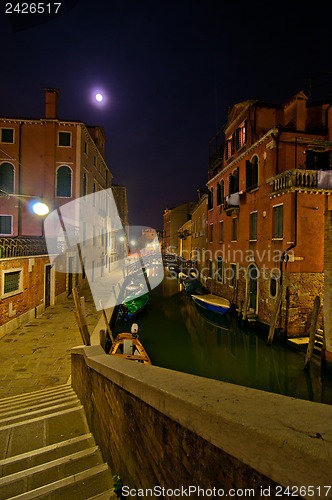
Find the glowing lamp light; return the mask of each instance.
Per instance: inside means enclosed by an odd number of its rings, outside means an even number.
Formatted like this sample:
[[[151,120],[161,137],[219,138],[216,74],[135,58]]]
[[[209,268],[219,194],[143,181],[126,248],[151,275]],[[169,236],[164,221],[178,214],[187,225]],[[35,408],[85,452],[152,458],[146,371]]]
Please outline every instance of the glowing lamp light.
[[[47,205],[45,203],[39,202],[35,202],[32,207],[33,212],[37,215],[42,216],[46,215],[49,213],[49,209]]]
[[[122,235],[119,239],[122,243],[125,239]]]
[[[103,100],[103,95],[99,93],[97,93],[95,97],[98,102],[102,102]]]
[[[131,245],[135,245],[136,243],[137,242],[133,240],[129,243],[131,243]]]

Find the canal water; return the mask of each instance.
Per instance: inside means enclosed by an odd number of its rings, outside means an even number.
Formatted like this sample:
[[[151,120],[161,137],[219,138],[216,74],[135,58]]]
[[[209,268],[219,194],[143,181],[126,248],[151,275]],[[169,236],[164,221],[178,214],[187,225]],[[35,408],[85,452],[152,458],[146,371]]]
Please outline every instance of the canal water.
[[[178,281],[166,276],[161,284],[150,292],[150,299],[146,309],[134,320],[139,324],[140,339],[154,365],[209,378],[317,402],[332,404],[332,373],[320,370],[320,359],[314,355],[308,373],[303,369],[305,353],[294,351],[276,339],[269,347],[266,342],[267,334],[241,326],[237,318],[221,321],[221,317],[213,313],[207,314],[186,295]],[[115,333],[130,331],[131,323],[118,321]]]

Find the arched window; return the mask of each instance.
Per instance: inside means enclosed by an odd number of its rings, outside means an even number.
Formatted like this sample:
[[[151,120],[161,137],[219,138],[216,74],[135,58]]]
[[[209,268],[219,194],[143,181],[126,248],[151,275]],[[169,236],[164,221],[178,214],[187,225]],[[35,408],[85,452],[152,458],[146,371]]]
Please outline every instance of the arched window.
[[[218,206],[222,203],[221,198],[221,187],[220,183],[217,183],[217,206]]]
[[[208,210],[212,209],[213,207],[213,187],[209,190],[208,199]]]
[[[258,187],[258,158],[256,154],[252,159],[251,161],[246,161],[246,187],[247,191],[254,189]]]
[[[72,174],[70,167],[66,166],[62,166],[58,168],[56,176],[56,196],[61,197],[71,197]]]
[[[0,166],[0,188],[1,190],[11,194],[14,192],[14,168],[12,164],[8,163],[2,163]]]

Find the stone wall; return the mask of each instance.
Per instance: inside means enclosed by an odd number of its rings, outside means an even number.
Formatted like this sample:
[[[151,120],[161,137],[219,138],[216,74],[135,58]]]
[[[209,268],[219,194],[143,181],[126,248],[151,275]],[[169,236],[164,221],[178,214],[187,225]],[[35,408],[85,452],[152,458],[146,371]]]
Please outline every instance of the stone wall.
[[[261,498],[260,488],[271,488],[269,497],[274,499],[278,483],[284,487],[310,485],[315,488],[329,483],[332,463],[332,430],[326,423],[332,420],[332,407],[295,399],[177,372],[153,366],[139,364],[106,355],[99,346],[76,348],[72,350],[72,385],[84,405],[91,430],[113,472],[119,473],[124,485],[137,488],[153,488],[157,486],[174,489],[193,485],[206,489],[223,488],[227,494],[231,488],[241,490],[242,494],[236,497]],[[247,489],[255,489],[255,495],[247,496],[242,492]]]

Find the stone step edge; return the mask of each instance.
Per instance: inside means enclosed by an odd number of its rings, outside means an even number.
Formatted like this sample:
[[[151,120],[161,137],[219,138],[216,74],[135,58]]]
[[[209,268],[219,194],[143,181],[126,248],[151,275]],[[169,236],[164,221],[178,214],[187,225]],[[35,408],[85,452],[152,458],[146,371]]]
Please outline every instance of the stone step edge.
[[[52,398],[62,397],[70,395],[75,395],[76,393],[70,388],[66,389],[59,391],[53,391],[46,393],[40,394],[37,396],[32,397],[26,396],[22,398],[18,399],[14,401],[10,401],[0,404],[0,411],[5,410],[4,411],[8,408],[15,408],[23,405],[32,403],[37,402],[35,403],[46,401]]]
[[[7,485],[18,480],[32,476],[40,472],[60,466],[69,462],[74,462],[74,461],[87,456],[95,454],[99,449],[97,445],[92,447],[69,455],[64,456],[49,462],[42,464],[26,469],[20,471],[0,478],[0,487]]]
[[[50,414],[31,419],[27,420],[25,420],[1,427],[0,428],[0,432],[6,430],[12,429],[19,426],[26,425],[51,418],[55,418],[62,415],[73,412],[82,411],[83,407],[82,405],[75,407],[64,410],[59,412],[51,413]]]
[[[88,433],[83,435],[68,439],[54,444],[48,445],[44,447],[35,449],[28,452],[3,459],[0,460],[0,467],[7,465],[12,464],[18,461],[24,460],[24,459],[41,455],[50,451],[56,450],[85,440],[92,439],[94,440],[92,433]]]
[[[106,464],[102,464],[100,465],[68,477],[49,484],[11,498],[10,500],[36,500],[40,497],[52,492],[60,489],[67,486],[80,482],[107,471],[109,466]]]
[[[40,408],[40,409],[49,407],[54,406],[55,403],[60,401],[64,402],[68,401],[73,400],[79,401],[76,394],[70,395],[70,394],[65,396],[61,395],[57,397],[47,401],[41,402],[28,406],[20,406],[15,409],[10,410],[10,409],[3,411],[0,408],[0,422],[11,416],[19,415],[25,412]]]
[[[2,419],[0,419],[0,427],[2,423],[3,424],[6,425],[19,419],[28,420],[24,417],[34,416],[33,415],[37,416],[41,414],[45,414],[43,416],[47,415],[49,412],[50,414],[54,413],[53,410],[57,411],[59,409],[70,406],[70,407],[74,407],[78,405],[80,405],[80,401],[76,398],[71,402],[69,402],[58,405],[48,407],[38,410],[30,412],[24,413],[10,417]]]
[[[71,386],[67,384],[62,384],[64,385],[57,386],[47,389],[43,389],[36,391],[32,391],[27,393],[23,393],[16,395],[0,399],[0,406],[3,404],[17,401],[30,398],[31,399],[35,397],[46,395],[52,392],[58,392],[70,390],[74,391],[73,390]]]

